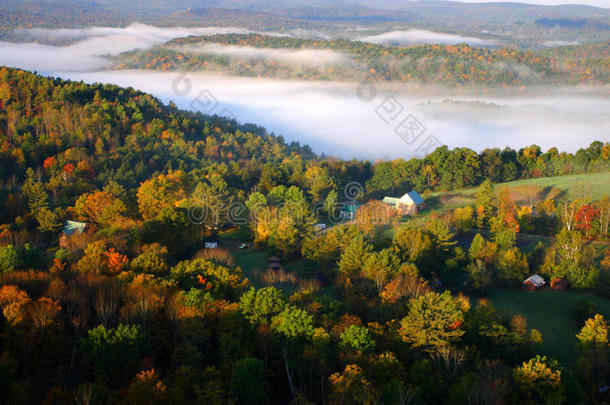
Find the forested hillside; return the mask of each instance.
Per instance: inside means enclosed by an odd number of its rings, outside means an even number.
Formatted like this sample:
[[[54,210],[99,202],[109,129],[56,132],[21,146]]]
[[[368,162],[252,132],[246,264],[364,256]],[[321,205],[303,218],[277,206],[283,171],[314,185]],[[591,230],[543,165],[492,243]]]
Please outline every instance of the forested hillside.
[[[215,404],[312,403],[328,404],[465,403],[605,403],[608,372],[608,299],[610,295],[610,197],[591,198],[584,192],[574,199],[557,193],[543,200],[523,203],[492,183],[554,175],[600,173],[610,170],[610,143],[596,142],[574,154],[530,146],[515,150],[438,149],[425,158],[387,162],[346,161],[316,155],[306,146],[287,142],[257,126],[184,111],[132,89],[59,80],[19,70],[1,68],[0,83],[0,399],[8,403]],[[568,327],[565,359],[551,359],[545,335],[523,314],[494,308],[492,292],[497,288],[514,293],[524,279],[536,271],[548,280],[564,279],[585,298],[560,315]],[[386,195],[399,196],[412,189],[420,191],[431,205],[412,219],[375,200]],[[429,193],[479,185],[474,203],[436,213]],[[337,219],[344,203],[359,204],[353,221]],[[525,243],[525,235],[535,239],[534,247]]]
[[[491,49],[462,45],[384,46],[359,41],[339,40],[313,40],[274,36],[229,34],[175,39],[163,45],[148,50],[127,52],[118,57],[118,68],[130,68],[164,70],[183,70],[223,72],[242,76],[355,81],[371,78],[382,82],[419,83],[452,86],[470,85],[484,87],[495,87],[540,84],[607,84],[610,80],[610,63],[607,57],[608,42],[592,46],[575,47],[581,52],[574,51],[574,47],[556,48],[551,52],[518,50],[511,48]],[[280,49],[284,52],[299,50],[332,50],[343,56],[324,63],[323,57],[318,66],[305,65],[272,55],[253,57],[243,49],[249,47],[260,49]],[[222,53],[223,49],[209,48],[210,43],[231,46],[231,54]]]

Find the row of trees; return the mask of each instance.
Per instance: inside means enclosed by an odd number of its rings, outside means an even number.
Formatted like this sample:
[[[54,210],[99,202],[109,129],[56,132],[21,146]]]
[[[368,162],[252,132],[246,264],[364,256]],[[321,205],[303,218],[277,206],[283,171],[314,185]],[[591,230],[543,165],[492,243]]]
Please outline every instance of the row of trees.
[[[445,191],[480,185],[485,180],[495,183],[508,182],[513,180],[565,175],[603,172],[608,170],[610,162],[610,143],[594,142],[587,148],[580,149],[574,154],[559,151],[554,147],[543,153],[539,147],[534,145],[516,150],[509,148],[501,149],[486,149],[479,153],[467,148],[456,148],[451,150],[444,146],[437,149],[423,159],[399,160],[377,163],[374,167],[373,175],[366,183],[367,192],[378,198],[388,195],[396,195],[416,188],[420,193],[428,190],[440,190]]]

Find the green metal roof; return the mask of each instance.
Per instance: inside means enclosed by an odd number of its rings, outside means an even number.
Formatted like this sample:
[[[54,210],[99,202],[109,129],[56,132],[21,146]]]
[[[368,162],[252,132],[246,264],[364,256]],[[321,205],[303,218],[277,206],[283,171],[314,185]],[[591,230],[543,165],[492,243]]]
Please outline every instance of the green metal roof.
[[[386,197],[383,198],[382,202],[388,204],[393,205],[397,205],[400,199],[399,198],[391,197],[386,196]]]
[[[357,211],[358,205],[359,204],[352,203],[350,204],[346,204],[341,210],[341,211],[346,212],[354,213]]]

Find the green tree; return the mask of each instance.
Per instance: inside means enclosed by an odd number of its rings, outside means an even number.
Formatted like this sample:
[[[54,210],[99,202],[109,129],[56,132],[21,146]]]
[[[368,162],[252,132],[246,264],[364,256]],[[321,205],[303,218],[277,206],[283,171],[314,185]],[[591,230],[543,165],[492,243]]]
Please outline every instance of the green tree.
[[[283,202],[285,198],[286,190],[287,190],[285,185],[279,185],[272,188],[267,195],[267,200],[270,206],[271,205],[277,205]],[[254,198],[258,198],[260,197],[256,197]]]
[[[180,262],[170,270],[170,276],[174,280],[184,289],[189,289],[195,287],[202,287],[209,288],[215,293],[219,293],[228,297],[234,297],[248,281],[243,279],[240,267],[230,267],[218,264],[206,259],[194,259]]]
[[[296,397],[292,373],[289,363],[289,349],[292,347],[298,347],[299,343],[310,339],[314,333],[314,326],[313,317],[306,312],[293,306],[287,306],[284,310],[272,319],[272,330],[280,337],[285,369],[293,401]]]
[[[162,251],[148,250],[133,259],[130,265],[131,270],[140,273],[145,273],[162,275],[168,272],[169,268],[165,256]]]
[[[411,299],[409,303],[409,310],[407,316],[404,317],[400,323],[399,333],[403,340],[416,348],[431,349],[449,344],[459,339],[465,333],[462,329],[463,315],[448,291],[441,294],[433,292]]]
[[[305,175],[308,185],[310,194],[314,202],[319,202],[323,201],[324,197],[334,186],[334,182],[328,173],[328,169],[318,166],[311,166],[306,170]]]
[[[351,325],[340,334],[340,348],[356,350],[362,352],[366,352],[373,349],[375,345],[375,342],[367,328],[360,325]]]
[[[283,311],[286,305],[286,301],[281,292],[274,287],[271,286],[262,288],[257,290],[253,287],[241,296],[240,301],[240,310],[251,323],[269,323],[273,317]]]
[[[17,250],[11,245],[0,247],[0,274],[6,273],[16,269],[19,263],[19,259]]]
[[[265,196],[260,192],[257,191],[249,195],[248,199],[245,204],[246,204],[246,207],[250,210],[256,209],[256,207],[263,207],[267,206],[267,200]]]
[[[480,228],[484,228],[488,221],[493,215],[493,211],[494,191],[492,182],[488,179],[485,179],[481,184],[476,194],[477,226]]]
[[[373,281],[377,288],[379,294],[382,291],[388,279],[400,269],[400,262],[391,249],[383,249],[382,251],[371,253],[364,263],[362,270],[362,275],[367,278]]]
[[[338,263],[338,271],[348,277],[359,274],[372,251],[372,246],[361,236],[355,237],[342,254]]]
[[[519,250],[518,248],[514,247],[500,254],[498,265],[498,278],[501,283],[516,286],[528,275],[529,269],[526,255]]]
[[[451,232],[449,227],[446,223],[439,219],[434,219],[428,223],[428,230],[431,234],[433,243],[433,248],[442,252],[445,252],[458,243],[452,239],[456,236]]]
[[[329,216],[330,218],[334,218],[334,214],[337,207],[338,198],[338,194],[335,190],[331,190],[327,195],[324,202],[324,209]]]
[[[146,353],[147,345],[147,337],[138,325],[131,326],[122,324],[114,329],[108,329],[102,325],[88,331],[87,337],[83,339],[81,347],[89,363],[96,370],[96,375],[103,378],[106,382],[115,386],[124,382],[134,375],[142,357]]]
[[[401,227],[396,231],[393,239],[392,246],[402,261],[415,263],[420,259],[428,252],[432,249],[432,241],[429,235],[421,230],[416,228],[411,228]]]
[[[270,399],[268,382],[265,379],[265,369],[262,361],[254,358],[245,358],[236,362],[233,366],[230,388],[231,392],[236,399],[238,404],[251,405],[268,403]]]
[[[595,263],[596,253],[594,248],[589,245],[586,247],[579,232],[575,231],[570,231],[565,228],[559,232],[552,248],[548,250],[541,268],[542,272],[552,278],[556,277],[565,278],[569,281],[570,285],[576,288],[590,288],[595,286],[599,276],[599,269]]]

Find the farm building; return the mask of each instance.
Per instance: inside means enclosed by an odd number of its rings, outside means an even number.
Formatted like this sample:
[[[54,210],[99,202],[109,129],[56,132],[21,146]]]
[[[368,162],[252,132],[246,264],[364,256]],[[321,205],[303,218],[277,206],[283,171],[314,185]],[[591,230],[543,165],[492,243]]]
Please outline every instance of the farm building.
[[[536,291],[540,289],[545,288],[546,284],[545,280],[540,276],[536,274],[534,274],[523,281],[522,286],[525,289],[529,291]]]
[[[395,207],[402,215],[414,215],[418,213],[425,205],[424,201],[417,191],[413,190],[398,198],[385,196],[382,202]]]
[[[80,235],[85,231],[86,227],[86,223],[77,221],[67,220],[64,224],[62,232],[59,237],[59,246],[63,248],[70,248],[70,240],[72,236],[76,236]]]
[[[351,220],[355,219],[357,210],[358,208],[358,204],[354,203],[347,203],[341,208],[340,213],[340,219],[345,220]]]

